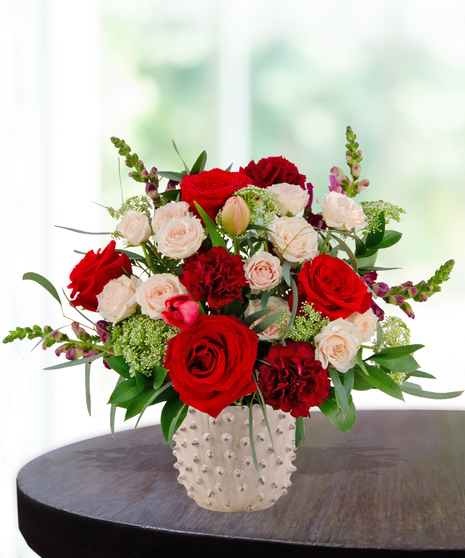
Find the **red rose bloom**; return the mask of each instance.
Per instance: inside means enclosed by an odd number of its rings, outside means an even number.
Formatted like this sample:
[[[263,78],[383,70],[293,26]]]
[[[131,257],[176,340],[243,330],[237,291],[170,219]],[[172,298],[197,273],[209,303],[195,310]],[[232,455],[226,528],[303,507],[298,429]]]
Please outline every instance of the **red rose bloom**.
[[[180,183],[181,195],[181,200],[189,203],[191,210],[196,216],[200,217],[194,203],[195,200],[214,221],[218,212],[233,193],[247,186],[249,182],[245,176],[238,172],[230,172],[215,168],[209,171],[204,171],[198,174],[192,175],[186,175]]]
[[[247,176],[254,185],[261,187],[266,187],[275,184],[285,183],[298,185],[303,189],[305,189],[306,176],[299,173],[298,168],[292,163],[282,157],[270,157],[260,159],[258,163],[252,161],[243,169],[241,167],[239,172]]]
[[[298,290],[300,303],[307,302],[312,304],[313,308],[328,317],[331,321],[341,318],[345,319],[355,312],[364,313],[370,308],[372,296],[368,291],[367,286],[353,270],[350,266],[338,258],[332,257],[324,254],[318,256],[311,261],[307,261],[298,275]],[[288,303],[292,306],[292,296]]]
[[[241,290],[246,284],[242,260],[240,255],[231,256],[224,247],[215,247],[205,253],[195,255],[188,259],[182,267],[183,274],[179,276],[179,280],[186,288],[196,302],[206,300],[212,310],[221,309],[238,298],[242,299]]]
[[[223,409],[241,397],[256,391],[256,386],[251,375],[257,356],[258,336],[233,316],[213,315],[201,315],[192,326],[169,340],[164,366],[169,370],[168,375],[183,402],[216,418]]]
[[[290,413],[295,418],[309,416],[310,407],[320,405],[330,394],[330,383],[327,371],[315,357],[314,350],[310,343],[304,342],[286,341],[286,346],[278,344],[273,347],[266,358],[268,365],[262,364],[259,369],[259,376],[258,383],[266,403],[272,406],[275,411],[279,409]]]
[[[71,282],[67,288],[72,289],[71,296],[72,301],[75,306],[81,306],[85,309],[90,311],[97,312],[98,302],[96,296],[101,293],[106,284],[111,280],[119,277],[125,274],[132,275],[132,267],[129,259],[127,255],[114,250],[116,245],[115,241],[111,241],[101,253],[100,248],[96,253],[90,250],[84,257],[73,269],[70,275]]]

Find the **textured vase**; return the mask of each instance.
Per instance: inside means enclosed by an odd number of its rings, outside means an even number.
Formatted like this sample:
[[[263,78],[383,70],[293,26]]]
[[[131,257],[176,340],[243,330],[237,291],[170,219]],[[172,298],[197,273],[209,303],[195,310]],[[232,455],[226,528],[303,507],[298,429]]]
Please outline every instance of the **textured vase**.
[[[178,482],[185,486],[188,496],[194,499],[199,506],[215,511],[232,512],[256,511],[270,507],[284,494],[291,485],[290,476],[296,469],[291,463],[295,458],[295,419],[288,413],[274,410],[267,405],[267,414],[276,454],[273,451],[267,427],[259,405],[253,405],[253,433],[259,471],[254,466],[249,435],[249,409],[245,406],[230,406],[224,409],[216,419],[191,407],[184,421],[173,437],[176,444],[173,452],[178,462],[173,466],[179,470]]]

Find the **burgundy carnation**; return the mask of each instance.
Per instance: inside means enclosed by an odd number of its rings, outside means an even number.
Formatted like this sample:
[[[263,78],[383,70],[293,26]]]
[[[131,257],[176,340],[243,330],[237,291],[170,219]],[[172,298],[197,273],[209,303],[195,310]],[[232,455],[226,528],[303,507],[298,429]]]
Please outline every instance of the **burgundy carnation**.
[[[315,359],[315,352],[310,343],[304,342],[286,341],[286,346],[278,344],[273,347],[266,358],[268,365],[262,364],[259,369],[259,377],[258,382],[266,403],[272,406],[276,410],[280,409],[285,412],[290,412],[295,418],[309,416],[309,409],[313,406],[319,406],[330,394],[330,382],[328,376],[327,369],[322,367],[321,362]]]
[[[124,274],[132,275],[132,267],[129,259],[127,255],[115,250],[116,243],[113,239],[101,253],[100,248],[96,253],[91,250],[84,257],[73,269],[70,275],[71,282],[67,287],[72,290],[71,295],[72,301],[75,306],[81,306],[87,310],[97,312],[98,304],[97,295],[100,294],[105,286],[110,280],[118,278]]]
[[[239,255],[231,256],[224,247],[216,247],[203,254],[197,254],[188,259],[182,267],[183,274],[179,276],[179,280],[186,288],[196,302],[206,300],[212,310],[219,310],[239,298],[242,302],[241,288],[246,285],[242,259]]]
[[[261,187],[267,187],[272,185],[285,183],[298,185],[303,189],[305,189],[306,176],[299,173],[298,168],[292,163],[280,156],[281,157],[269,157],[260,159],[258,163],[252,161],[244,168],[240,167],[239,172],[245,175],[251,180],[254,185]]]

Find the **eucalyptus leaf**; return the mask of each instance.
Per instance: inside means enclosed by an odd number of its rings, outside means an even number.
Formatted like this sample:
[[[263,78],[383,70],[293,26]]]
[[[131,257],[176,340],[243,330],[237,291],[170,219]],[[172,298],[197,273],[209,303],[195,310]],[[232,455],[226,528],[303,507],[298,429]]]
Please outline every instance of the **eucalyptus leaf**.
[[[172,142],[174,148],[176,152],[180,158],[184,166],[187,175],[188,174],[190,173],[189,169],[181,156],[176,144],[173,139]]]
[[[90,379],[91,363],[89,362],[85,364],[85,384],[86,404],[87,410],[89,414],[90,417],[91,415],[91,402],[90,383]]]
[[[410,395],[414,395],[414,396],[432,399],[449,399],[457,397],[461,395],[464,391],[459,391],[443,393],[437,393],[428,391],[424,391],[419,385],[412,383],[408,382],[404,382],[400,387],[402,391]]]
[[[331,367],[328,368],[328,373],[331,380],[335,389],[337,395],[341,404],[341,410],[344,420],[348,412],[348,401],[347,394],[341,382],[338,371]]]
[[[283,314],[282,312],[276,312],[265,318],[252,328],[252,332],[253,331],[258,334],[263,332],[264,331],[278,320]]]
[[[110,235],[113,233],[109,232],[92,232],[84,231],[68,227],[56,225],[53,225],[57,228],[60,228],[66,230],[77,233],[91,235]]]
[[[35,282],[42,286],[45,290],[55,298],[61,306],[62,304],[60,298],[56,289],[49,280],[37,273],[32,272],[28,272],[23,275],[22,280],[30,280]]]
[[[340,378],[343,384],[347,397],[347,399],[350,395],[354,385],[354,370],[350,368],[347,372],[342,374],[342,377],[340,374]]]
[[[291,276],[290,271],[292,266],[292,262],[288,261],[285,261],[282,267],[283,273],[283,277],[288,286],[291,287]]]
[[[376,354],[376,356],[381,356],[386,359],[389,358],[396,359],[400,357],[405,355],[409,355],[419,350],[424,347],[424,345],[418,344],[414,344],[410,345],[406,345],[397,347],[388,347],[383,349]]]
[[[420,366],[416,361],[411,355],[405,355],[399,358],[395,359],[384,359],[376,354],[375,356],[371,357],[370,360],[376,362],[391,371],[409,374],[409,373],[413,372],[419,368]]]
[[[187,174],[184,172],[162,171],[157,171],[158,175],[169,180],[172,180],[176,182],[181,182],[184,177]],[[163,192],[162,195],[167,193],[168,192]]]
[[[352,396],[349,397],[348,404],[348,412],[344,420],[340,410],[337,406],[335,392],[334,388],[330,388],[330,394],[329,398],[325,399],[322,404],[319,405],[319,408],[333,426],[341,432],[349,432],[354,426],[356,419],[356,410],[352,400]]]
[[[376,262],[378,252],[377,251],[369,256],[365,255],[361,257],[357,257],[357,260],[359,269],[363,269],[365,271],[369,271],[374,269],[374,266]]]
[[[110,426],[111,434],[114,441],[115,438],[115,421],[116,409],[116,405],[112,405],[110,411]],[[115,389],[124,381],[123,377],[120,376],[117,381]]]
[[[82,358],[57,365],[56,365],[49,367],[43,369],[46,370],[53,370],[71,367],[74,366],[81,365],[89,362],[93,362],[95,360],[99,358],[102,358],[103,354],[104,353],[99,353],[99,354],[84,358]]]
[[[305,445],[305,429],[304,425],[303,418],[301,415],[300,417],[296,418],[296,430],[295,443],[296,449],[299,445],[301,441],[304,447]]]
[[[263,310],[266,309],[267,305],[271,292],[271,290],[265,290],[267,291],[263,291],[261,297],[261,307]]]
[[[256,470],[258,471],[259,469],[255,446],[253,434],[253,400],[251,400],[249,404],[249,439],[251,447],[252,457],[254,464]]]
[[[251,314],[248,316],[243,320],[243,324],[248,327],[249,327],[257,320],[270,313],[270,309],[264,309],[260,310]]]
[[[328,233],[331,237],[332,238],[337,241],[343,251],[345,251],[349,258],[352,267],[355,272],[359,271],[358,270],[358,261],[351,249],[348,246],[344,241],[333,234],[332,234],[328,232]]]
[[[363,362],[362,355],[363,349],[364,348],[360,347],[357,352],[356,357],[356,362],[360,368],[362,372],[366,375],[370,374],[369,373],[364,361]]]
[[[415,371],[409,373],[409,376],[419,377],[431,379],[436,379],[436,377],[430,374],[419,370],[415,370]]]

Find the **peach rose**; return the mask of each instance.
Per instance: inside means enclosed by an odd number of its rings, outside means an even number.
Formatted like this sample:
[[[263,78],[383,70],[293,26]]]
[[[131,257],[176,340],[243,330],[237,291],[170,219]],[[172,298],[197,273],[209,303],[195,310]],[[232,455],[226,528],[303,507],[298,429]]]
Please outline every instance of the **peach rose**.
[[[373,336],[376,332],[376,324],[378,320],[377,316],[374,313],[370,307],[366,312],[362,314],[355,312],[346,319],[350,322],[361,332],[363,341],[369,341]]]
[[[298,185],[284,183],[279,184],[275,184],[267,188],[277,195],[280,206],[280,216],[286,216],[290,213],[294,217],[305,208],[309,200],[309,193],[304,190]]]
[[[279,258],[266,251],[260,251],[255,254],[244,263],[244,271],[245,275],[253,294],[266,290],[270,290],[281,282],[283,274]]]
[[[321,362],[323,367],[327,368],[330,365],[340,372],[346,372],[355,365],[356,359],[356,354],[362,342],[362,334],[352,323],[346,320],[340,318],[329,323],[315,338],[316,349],[315,354],[315,358]]]
[[[268,301],[266,307],[270,312],[264,316],[256,320],[250,327],[252,329],[267,317],[275,312],[284,311],[286,315],[286,327],[288,323],[291,315],[288,303],[286,300],[276,297],[271,296]],[[280,328],[278,327],[276,322],[275,322],[262,332],[258,334],[259,339],[265,341],[276,339],[280,339],[283,335],[280,335]],[[244,315],[246,317],[261,310],[261,302],[258,298],[250,301]]]
[[[148,217],[142,212],[132,210],[128,210],[123,213],[123,218],[118,225],[118,230],[124,237],[126,245],[139,246],[142,242],[146,242],[150,237],[152,233]]]
[[[174,218],[162,225],[155,236],[155,241],[160,252],[169,257],[176,259],[181,259],[189,257],[195,253],[199,248],[206,236],[203,229],[201,221],[197,218],[192,216],[186,216],[181,218]]]
[[[141,307],[141,313],[145,314],[154,319],[160,319],[162,312],[166,311],[165,301],[169,298],[181,294],[187,294],[187,291],[176,276],[171,274],[161,273],[150,277],[138,286],[136,293],[136,301]]]
[[[275,249],[275,251],[278,255],[291,262],[302,262],[314,258],[319,254],[318,245],[318,235],[314,228],[301,217],[281,217],[268,227],[272,230],[267,234]]]
[[[121,277],[111,280],[106,284],[101,293],[97,295],[98,305],[98,311],[104,319],[110,321],[114,324],[126,318],[135,313],[137,307],[136,296],[136,290],[138,279],[134,276],[129,278],[123,274]]]
[[[170,221],[171,219],[192,216],[189,210],[189,204],[186,202],[178,202],[174,203],[168,203],[167,205],[157,208],[152,219],[152,226],[154,233],[157,233],[160,229],[162,225]]]
[[[328,226],[340,230],[350,230],[354,228],[364,228],[367,224],[365,215],[362,208],[355,203],[352,198],[347,197],[347,195],[333,191],[328,194],[325,194],[323,203],[317,199],[318,203],[322,206],[322,217]]]

